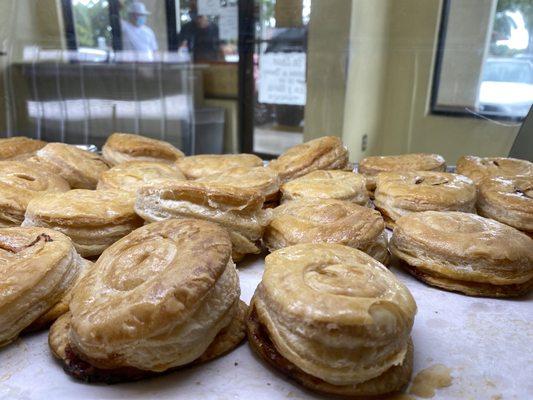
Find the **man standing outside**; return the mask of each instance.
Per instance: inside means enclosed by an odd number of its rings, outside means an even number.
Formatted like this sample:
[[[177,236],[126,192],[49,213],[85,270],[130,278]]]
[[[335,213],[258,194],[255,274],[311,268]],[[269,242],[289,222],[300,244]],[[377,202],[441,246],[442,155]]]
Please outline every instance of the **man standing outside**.
[[[146,25],[147,17],[150,13],[146,8],[144,3],[137,1],[133,1],[127,5],[127,16],[128,20],[122,20],[121,23],[122,34],[123,50],[150,53],[158,50],[158,47],[155,35],[152,29]]]

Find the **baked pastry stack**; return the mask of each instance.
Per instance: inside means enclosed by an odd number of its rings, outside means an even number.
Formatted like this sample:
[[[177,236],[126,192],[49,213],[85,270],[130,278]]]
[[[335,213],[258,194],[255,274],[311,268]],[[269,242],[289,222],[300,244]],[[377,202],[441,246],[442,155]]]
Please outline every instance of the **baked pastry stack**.
[[[258,254],[262,248],[260,243],[263,231],[269,220],[269,210],[262,210],[264,198],[259,191],[247,189],[215,182],[185,181],[167,181],[141,187],[138,192],[134,210],[147,222],[159,221],[174,218],[182,219],[187,218],[198,218],[218,223],[228,230],[233,244],[233,259],[237,261],[247,254]]]
[[[46,142],[21,136],[5,138],[0,139],[0,160],[24,160],[34,155],[36,151],[40,149],[46,145]]]
[[[273,210],[273,216],[264,233],[263,240],[270,251],[302,243],[337,243],[362,250],[382,263],[387,263],[389,258],[384,222],[378,211],[349,202],[329,199],[301,199],[288,201]]]
[[[529,292],[533,287],[533,239],[513,228],[493,220],[469,213],[427,211],[404,216],[397,221],[390,243],[390,251],[401,260],[404,267],[417,278],[431,285],[473,296],[502,297],[520,296]]]
[[[179,158],[184,157],[184,153],[167,142],[150,138],[139,135],[123,133],[114,133],[108,137],[102,149],[103,158],[111,165],[116,165],[128,161],[143,161],[173,163]]]
[[[317,170],[283,184],[281,188],[282,196],[282,202],[303,198],[311,198],[334,199],[348,201],[364,206],[369,204],[369,197],[366,188],[366,182],[364,176],[356,173],[338,170]]]
[[[376,186],[376,178],[379,173],[384,172],[428,171],[446,171],[446,165],[443,157],[437,154],[418,153],[408,154],[388,156],[376,156],[368,157],[360,161],[358,168],[358,172],[366,176],[367,188],[372,194]]]
[[[97,190],[102,190],[117,189],[126,191],[131,193],[135,193],[139,187],[160,179],[165,179],[186,180],[185,176],[175,167],[167,163],[139,161],[131,161],[122,163],[102,173],[97,185]]]
[[[99,154],[80,149],[72,145],[61,143],[49,143],[37,152],[35,157],[31,159],[35,169],[45,168],[59,175],[65,179],[73,189],[95,189],[99,178],[100,174],[110,168]]]
[[[65,371],[76,378],[87,381],[112,383],[135,380],[165,372],[188,364],[206,361],[232,350],[245,337],[244,326],[246,307],[239,299],[240,291],[238,275],[231,257],[231,242],[227,232],[216,224],[198,220],[170,220],[144,226],[120,240],[105,251],[91,270],[77,286],[70,304],[70,312],[59,319],[50,330],[49,343],[53,352],[64,364]]]
[[[477,185],[486,177],[504,177],[527,176],[533,176],[533,163],[528,161],[513,158],[495,157],[462,156],[457,162],[457,173],[470,177]]]
[[[262,166],[258,167],[233,167],[222,172],[199,179],[199,181],[206,182],[212,182],[231,185],[237,188],[243,188],[258,191],[264,196],[265,200],[264,207],[275,207],[279,202],[279,192],[280,182],[278,174],[271,169]]]
[[[135,197],[125,191],[84,190],[80,189],[61,193],[47,194],[34,199],[28,205],[22,226],[34,226],[50,228],[60,231],[71,238],[78,252],[84,257],[92,257],[100,255],[102,251],[118,240],[143,224],[142,219],[136,215],[133,208]]]
[[[285,375],[310,389],[324,393],[351,396],[370,396],[386,394],[402,389],[410,379],[413,360],[413,348],[410,336],[416,310],[416,304],[408,289],[384,266],[361,251],[341,245],[321,243],[297,245],[279,250],[266,257],[263,277],[251,301],[247,327],[248,338],[252,349],[265,361]]]
[[[381,173],[377,176],[374,205],[383,215],[387,227],[393,228],[396,220],[403,216],[411,213],[431,210],[438,211],[454,211],[475,212],[476,190],[474,182],[465,176],[449,173],[439,172],[420,171],[416,172],[397,172]]]
[[[524,232],[533,237],[533,175],[523,176],[504,178],[495,177],[495,178],[488,177],[480,181],[478,193],[477,210],[480,215],[493,219],[511,226]]]
[[[0,161],[0,227],[18,226],[23,222],[26,209],[30,200],[44,193],[64,192],[70,189],[69,184],[59,176],[52,173],[35,168],[32,164],[21,161]]]
[[[279,174],[280,178],[283,183],[301,176],[316,170],[327,170],[344,169],[348,163],[348,150],[343,144],[340,138],[332,136],[324,136],[290,148],[276,159],[271,161],[268,166]]]
[[[79,273],[88,264],[76,252],[69,238],[59,232],[42,228],[23,228],[18,227],[0,229],[0,300],[0,346],[4,346],[15,339],[18,334],[40,318],[61,301],[76,280]],[[49,314],[48,318],[49,322],[53,315]]]
[[[176,165],[187,178],[187,179],[194,180],[214,175],[237,167],[244,168],[250,168],[263,166],[263,162],[262,159],[252,154],[205,154],[185,157],[177,160]]]

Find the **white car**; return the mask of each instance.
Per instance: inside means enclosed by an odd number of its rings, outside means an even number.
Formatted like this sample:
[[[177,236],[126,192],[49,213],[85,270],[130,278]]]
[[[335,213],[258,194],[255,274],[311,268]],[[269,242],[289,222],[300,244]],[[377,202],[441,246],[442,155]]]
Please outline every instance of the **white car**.
[[[525,117],[533,103],[533,63],[527,59],[507,58],[490,58],[485,62],[482,80],[479,91],[479,109],[482,113],[496,116]]]

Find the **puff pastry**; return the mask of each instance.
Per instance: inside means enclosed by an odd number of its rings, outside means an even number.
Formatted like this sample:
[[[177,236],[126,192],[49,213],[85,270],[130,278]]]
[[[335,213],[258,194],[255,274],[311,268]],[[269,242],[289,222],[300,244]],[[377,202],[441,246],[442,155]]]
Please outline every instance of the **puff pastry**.
[[[215,182],[183,181],[184,182],[166,181],[151,185],[147,185],[139,189],[135,205],[135,211],[146,221],[150,222],[159,221],[171,218],[197,218],[219,223],[229,231],[233,245],[233,260],[238,261],[248,254],[258,254],[261,249],[260,241],[265,227],[269,221],[270,211],[262,209],[264,198],[259,191],[253,190]]]
[[[246,309],[239,300],[240,292],[238,275],[231,257],[231,242],[227,232],[216,224],[199,220],[185,219],[163,221],[142,227],[117,242],[105,251],[91,270],[77,286],[70,303],[70,313],[59,319],[52,327],[49,337],[49,343],[54,354],[63,361],[65,371],[77,378],[92,382],[102,381],[109,383],[139,379],[168,371],[195,362],[205,361],[231,350],[244,338],[244,319]]]
[[[268,166],[278,173],[282,182],[286,182],[316,170],[327,170],[344,169],[348,163],[348,150],[343,144],[340,138],[332,136],[324,136],[292,147],[276,159],[271,161]]]
[[[69,190],[69,186],[67,182],[59,176],[33,167],[32,164],[21,161],[0,161],[0,227],[18,226],[22,223],[27,206],[31,199],[44,193],[51,192],[63,192]]]
[[[382,263],[387,263],[389,258],[386,235],[384,229],[384,222],[379,212],[350,202],[328,199],[300,199],[287,202],[273,210],[273,216],[264,233],[263,240],[268,249],[272,251],[300,243],[337,243],[362,250]]]
[[[457,162],[457,173],[470,177],[478,185],[484,177],[513,177],[518,175],[533,176],[533,163],[525,160],[511,158],[493,157],[462,156]]]
[[[116,165],[128,161],[144,161],[174,163],[179,158],[183,157],[184,153],[167,142],[135,134],[121,133],[114,133],[108,137],[102,149],[102,154],[106,161],[111,165]]]
[[[0,299],[0,347],[16,339],[19,333],[52,308],[59,302],[73,284],[81,270],[86,263],[75,250],[69,238],[59,232],[42,228],[23,228],[18,227],[0,229]]]
[[[105,161],[98,154],[80,149],[72,145],[61,143],[49,143],[37,152],[32,162],[36,164],[35,168],[41,168],[38,164],[42,164],[44,168],[49,170],[63,177],[70,185],[74,189],[95,189],[99,178],[100,174],[109,168]]]
[[[417,153],[412,154],[408,154],[388,156],[376,156],[368,157],[360,161],[358,168],[358,172],[364,174],[367,180],[367,189],[372,192],[376,189],[376,176],[381,172],[394,172],[417,171],[446,171],[446,165],[443,157],[437,154]]]
[[[203,182],[214,182],[231,185],[240,188],[245,188],[259,191],[265,198],[265,203],[272,205],[279,202],[279,194],[280,182],[278,174],[272,170],[262,166],[260,167],[236,167],[228,169],[222,172],[198,179]]]
[[[350,396],[370,396],[384,394],[400,390],[409,380],[412,369],[413,350],[410,335],[416,312],[416,304],[408,289],[384,266],[361,251],[341,245],[320,243],[322,244],[302,244],[278,250],[266,257],[264,275],[252,299],[247,324],[247,331],[250,344],[257,354],[274,367],[306,387],[323,393]]]
[[[177,160],[176,165],[185,175],[189,179],[193,180],[217,174],[236,167],[249,168],[263,166],[263,161],[258,157],[252,154],[205,154],[185,157]]]
[[[123,190],[128,192],[135,193],[138,188],[155,180],[162,179],[186,180],[185,176],[176,168],[169,164],[158,162],[132,161],[122,163],[102,173],[97,185],[98,190],[116,189]]]
[[[38,150],[45,146],[46,142],[39,140],[19,136],[0,139],[0,160],[23,160],[28,158],[34,154]]]
[[[127,192],[116,190],[99,191],[78,189],[62,193],[47,194],[34,199],[28,205],[22,226],[37,226],[55,229],[63,233],[71,238],[78,252],[84,257],[92,257],[97,256],[113,243],[143,224],[142,219],[136,215],[133,208],[135,197]]]
[[[480,215],[499,221],[522,231],[533,237],[533,175],[510,178],[485,178],[480,183],[478,193],[477,210]]]
[[[392,229],[397,219],[410,213],[430,210],[441,211],[454,211],[475,212],[476,192],[476,186],[472,180],[462,175],[441,172],[419,171],[417,172],[397,172],[381,173],[377,176],[374,205],[382,214],[387,226]]]
[[[502,297],[518,296],[529,292],[533,286],[533,239],[513,228],[496,221],[468,213],[445,211],[428,211],[404,216],[397,221],[390,243],[390,251],[400,259],[409,272],[419,279],[431,285],[473,296]]]
[[[302,198],[312,198],[333,199],[349,201],[361,205],[368,205],[369,199],[364,176],[351,172],[336,170],[317,170],[283,184],[281,188],[282,196],[282,202]]]

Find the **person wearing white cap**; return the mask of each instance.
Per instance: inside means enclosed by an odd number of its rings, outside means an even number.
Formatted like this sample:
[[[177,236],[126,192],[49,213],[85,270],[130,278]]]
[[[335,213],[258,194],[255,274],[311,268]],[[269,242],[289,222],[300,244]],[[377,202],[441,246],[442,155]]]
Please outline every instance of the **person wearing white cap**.
[[[146,25],[147,16],[151,14],[146,8],[144,3],[137,1],[132,1],[127,7],[128,21],[122,20],[121,22],[122,36],[123,50],[143,52],[150,52],[158,50],[158,47],[155,35],[152,29]]]

